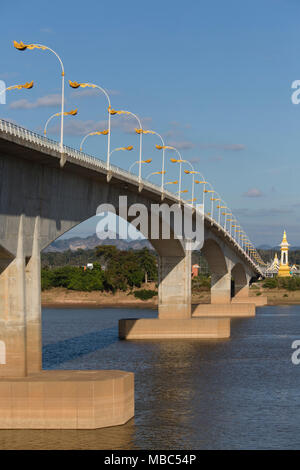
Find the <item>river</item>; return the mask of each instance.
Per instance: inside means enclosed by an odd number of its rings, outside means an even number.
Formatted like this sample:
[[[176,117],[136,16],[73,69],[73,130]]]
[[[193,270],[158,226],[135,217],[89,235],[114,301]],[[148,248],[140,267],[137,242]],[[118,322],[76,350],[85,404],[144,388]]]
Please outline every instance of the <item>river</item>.
[[[270,306],[258,308],[256,318],[233,320],[230,340],[168,340],[146,341],[119,341],[117,327],[119,318],[154,317],[157,311],[136,309],[43,309],[43,369],[119,369],[135,372],[136,406],[136,416],[123,426],[92,430],[0,430],[0,449],[220,449],[300,449],[300,365],[293,365],[291,343],[300,337],[300,305],[287,306]]]

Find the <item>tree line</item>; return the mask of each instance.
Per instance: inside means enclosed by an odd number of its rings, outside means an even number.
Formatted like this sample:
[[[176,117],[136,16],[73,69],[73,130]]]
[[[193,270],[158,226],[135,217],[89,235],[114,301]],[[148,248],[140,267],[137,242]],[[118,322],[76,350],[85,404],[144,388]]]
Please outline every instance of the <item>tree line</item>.
[[[118,249],[112,245],[98,246],[93,250],[81,250],[85,253],[72,252],[56,253],[44,253],[42,256],[42,270],[41,274],[42,290],[49,289],[53,287],[63,287],[71,290],[82,291],[94,291],[94,290],[115,292],[118,290],[125,291],[136,287],[140,287],[146,280],[157,281],[157,260],[156,255],[151,252],[146,248],[136,251],[123,251]],[[87,265],[87,262],[93,262],[93,269],[85,269],[83,265]]]

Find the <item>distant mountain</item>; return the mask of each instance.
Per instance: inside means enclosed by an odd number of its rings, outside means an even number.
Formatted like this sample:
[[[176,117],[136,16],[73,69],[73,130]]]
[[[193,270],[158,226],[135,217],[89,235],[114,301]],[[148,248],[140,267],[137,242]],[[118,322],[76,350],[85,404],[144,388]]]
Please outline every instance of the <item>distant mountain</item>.
[[[270,251],[275,252],[273,251],[279,252],[280,250],[280,246],[271,247],[270,245],[261,245],[256,248],[259,250]],[[290,246],[289,249],[289,251],[298,251],[300,250],[300,246]]]
[[[79,237],[74,237],[66,239],[59,239],[50,244],[43,252],[63,252],[68,250],[75,251],[82,249],[82,250],[93,249],[98,246],[103,245],[112,245],[116,246],[119,250],[130,250],[128,249],[138,250],[146,247],[149,249],[153,250],[153,248],[149,241],[145,239],[136,240],[110,239],[100,240],[96,234],[94,234],[85,238]]]

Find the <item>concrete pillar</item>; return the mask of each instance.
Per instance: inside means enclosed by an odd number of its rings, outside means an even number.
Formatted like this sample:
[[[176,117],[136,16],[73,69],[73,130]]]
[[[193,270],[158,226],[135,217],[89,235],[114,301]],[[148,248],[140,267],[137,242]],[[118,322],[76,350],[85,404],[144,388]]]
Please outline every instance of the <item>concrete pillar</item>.
[[[234,292],[234,297],[237,299],[241,299],[248,298],[249,296],[249,283],[248,283],[245,285],[237,284],[235,281]]]
[[[216,273],[212,273],[211,278],[211,304],[227,304],[231,302],[231,271],[224,274]]]
[[[2,271],[0,275],[0,337],[2,353],[2,359],[0,365],[0,377],[23,377],[27,375],[26,346],[26,310],[25,287],[25,267],[24,246],[23,217],[21,215],[19,225],[17,251],[15,259],[8,264]]]
[[[32,255],[27,264],[25,269],[26,273],[26,340],[27,368],[28,374],[40,372],[42,368],[42,350],[41,327],[41,273],[40,250],[40,218],[36,216],[33,240]]]
[[[251,277],[246,272],[243,266],[239,263],[237,263],[232,269],[231,273],[234,281],[234,298],[239,299],[237,298],[243,299],[247,297],[249,297],[249,285]]]
[[[159,286],[158,290],[159,298],[159,319],[176,318],[191,318],[191,251],[186,251],[185,256],[160,256],[159,261]]]

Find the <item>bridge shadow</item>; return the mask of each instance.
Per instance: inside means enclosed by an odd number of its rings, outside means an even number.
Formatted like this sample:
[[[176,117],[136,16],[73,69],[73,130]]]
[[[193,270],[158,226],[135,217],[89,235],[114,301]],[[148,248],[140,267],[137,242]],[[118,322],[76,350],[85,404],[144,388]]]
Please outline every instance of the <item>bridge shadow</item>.
[[[116,328],[107,328],[100,331],[89,333],[53,343],[43,346],[42,351],[43,365],[43,369],[52,369],[65,362],[73,360],[101,349],[106,348],[112,344],[118,342],[118,336]]]

